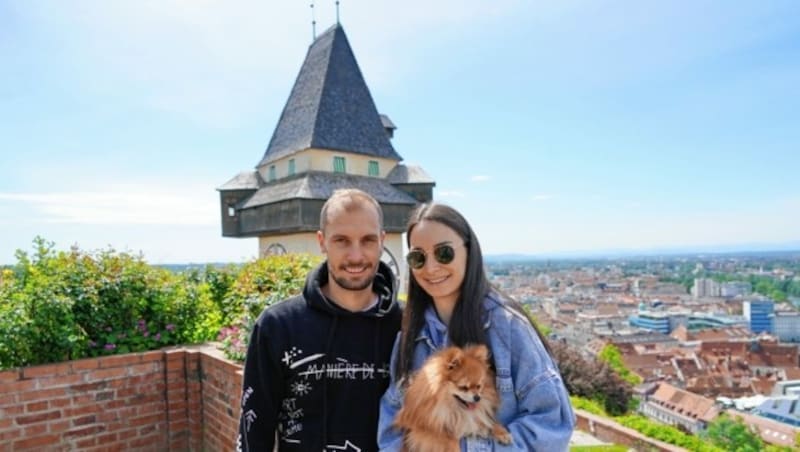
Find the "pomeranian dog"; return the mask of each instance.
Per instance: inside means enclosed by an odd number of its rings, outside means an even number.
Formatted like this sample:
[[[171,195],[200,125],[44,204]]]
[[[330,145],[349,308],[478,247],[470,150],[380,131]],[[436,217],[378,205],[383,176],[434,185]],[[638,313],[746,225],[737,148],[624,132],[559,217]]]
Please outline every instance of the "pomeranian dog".
[[[470,436],[492,437],[504,444],[511,444],[512,438],[508,430],[496,421],[495,414],[499,404],[499,397],[495,388],[495,376],[489,365],[489,352],[485,344],[463,347],[448,347],[432,355],[411,378],[405,396],[403,405],[393,424],[404,431],[404,452],[460,452],[459,440],[463,437]]]

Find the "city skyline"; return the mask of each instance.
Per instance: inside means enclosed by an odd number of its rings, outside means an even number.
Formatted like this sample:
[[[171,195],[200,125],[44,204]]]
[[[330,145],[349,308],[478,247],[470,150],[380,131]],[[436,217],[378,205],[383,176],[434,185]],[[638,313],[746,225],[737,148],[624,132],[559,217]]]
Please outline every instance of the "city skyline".
[[[800,244],[800,189],[792,181],[800,164],[798,119],[800,60],[800,6],[790,2],[751,5],[714,1],[685,5],[589,2],[506,2],[406,2],[405,7],[361,1],[341,2],[340,18],[379,111],[399,126],[392,144],[407,164],[420,164],[438,182],[433,196],[461,210],[475,228],[486,254],[588,254],[608,251],[797,249]],[[108,247],[142,253],[152,263],[241,261],[256,256],[256,239],[222,239],[217,188],[239,171],[252,169],[262,156],[312,38],[310,8],[288,2],[246,2],[236,11],[214,3],[175,3],[87,2],[71,5],[32,2],[0,4],[0,54],[9,69],[0,75],[0,135],[4,136],[0,165],[0,264],[13,263],[15,249],[29,250],[37,234],[65,249],[73,244],[88,250]],[[333,1],[315,5],[317,35],[336,22]]]

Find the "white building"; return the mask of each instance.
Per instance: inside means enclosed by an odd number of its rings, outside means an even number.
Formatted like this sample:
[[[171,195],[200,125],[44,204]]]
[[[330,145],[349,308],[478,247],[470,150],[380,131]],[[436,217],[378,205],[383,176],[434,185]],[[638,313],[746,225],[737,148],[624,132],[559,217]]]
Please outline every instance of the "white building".
[[[774,334],[783,342],[800,342],[800,312],[793,312],[777,311],[774,313],[773,322]]]

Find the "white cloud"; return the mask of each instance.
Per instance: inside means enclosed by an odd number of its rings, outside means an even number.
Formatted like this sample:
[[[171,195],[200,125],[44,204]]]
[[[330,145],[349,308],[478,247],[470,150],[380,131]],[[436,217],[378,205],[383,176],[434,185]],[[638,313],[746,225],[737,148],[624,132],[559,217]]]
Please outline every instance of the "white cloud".
[[[490,176],[484,175],[476,175],[471,177],[471,181],[476,182],[485,182],[490,180],[491,179]]]
[[[555,196],[548,194],[537,194],[532,197],[533,202],[534,201],[546,201],[551,199]]]
[[[212,196],[199,196],[195,193],[178,193],[168,190],[156,191],[149,189],[126,191],[39,193],[0,193],[0,201],[8,203],[24,203],[35,212],[36,216],[32,218],[40,222],[51,223],[138,225],[212,225],[218,223],[219,208]]]

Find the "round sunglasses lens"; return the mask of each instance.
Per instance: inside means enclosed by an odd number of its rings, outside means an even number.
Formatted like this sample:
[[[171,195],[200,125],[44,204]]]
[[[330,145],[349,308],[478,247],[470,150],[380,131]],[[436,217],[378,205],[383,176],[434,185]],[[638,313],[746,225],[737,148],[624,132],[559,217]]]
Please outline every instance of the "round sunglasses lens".
[[[407,254],[406,259],[408,264],[410,268],[415,269],[419,269],[423,267],[425,262],[425,256],[422,252],[418,251],[412,251]]]
[[[453,247],[449,245],[444,245],[439,247],[434,250],[434,256],[437,261],[442,264],[448,264],[453,261],[455,253]]]

